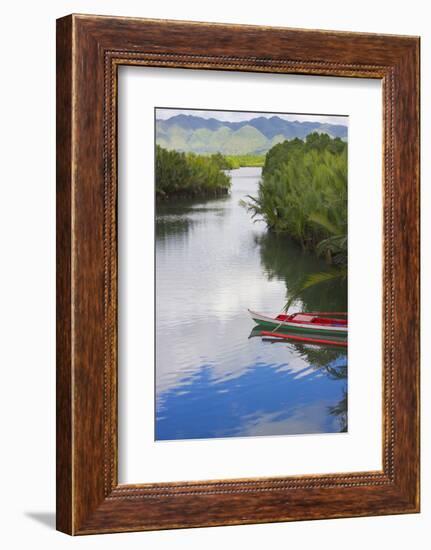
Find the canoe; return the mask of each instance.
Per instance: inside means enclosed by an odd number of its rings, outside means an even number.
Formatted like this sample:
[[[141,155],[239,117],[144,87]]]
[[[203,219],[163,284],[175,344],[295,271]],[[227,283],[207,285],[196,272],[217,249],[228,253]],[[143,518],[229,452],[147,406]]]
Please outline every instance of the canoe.
[[[309,313],[303,313],[303,312],[286,315],[282,314],[272,317],[248,310],[250,315],[255,322],[259,325],[270,327],[278,330],[282,329],[297,330],[304,332],[319,334],[328,334],[347,335],[348,329],[348,323],[347,318],[333,317],[327,316],[331,313],[326,313],[326,317],[317,312]]]

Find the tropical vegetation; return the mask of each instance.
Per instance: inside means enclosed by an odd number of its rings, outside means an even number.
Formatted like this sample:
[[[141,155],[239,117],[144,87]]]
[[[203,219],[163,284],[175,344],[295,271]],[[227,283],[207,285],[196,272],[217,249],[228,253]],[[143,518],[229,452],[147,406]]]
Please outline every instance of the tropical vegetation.
[[[156,149],[155,170],[155,179],[156,199],[163,199],[182,196],[192,197],[225,195],[229,191],[231,184],[230,176],[224,172],[229,165],[227,160],[220,154],[206,156],[167,150],[157,145]]]
[[[315,132],[307,136],[305,140],[295,139],[275,145],[266,155],[257,197],[248,197],[249,201],[244,203],[253,216],[264,220],[271,231],[288,235],[305,249],[309,249],[326,258],[331,267],[323,272],[310,275],[300,283],[297,289],[292,289],[290,304],[300,292],[319,283],[336,279],[345,279],[347,275],[347,144],[339,138],[332,138],[328,135]]]
[[[304,248],[316,249],[323,240],[346,232],[347,228],[347,148],[345,143],[338,138],[332,139],[328,135],[314,133],[307,136],[305,141],[298,139],[284,142],[275,146],[267,153],[257,197],[249,197],[250,201],[247,205],[253,215],[263,218],[270,230],[280,233],[287,233]]]
[[[265,162],[265,155],[249,154],[245,155],[227,155],[226,158],[229,164],[229,169],[236,169],[242,167],[263,167]]]

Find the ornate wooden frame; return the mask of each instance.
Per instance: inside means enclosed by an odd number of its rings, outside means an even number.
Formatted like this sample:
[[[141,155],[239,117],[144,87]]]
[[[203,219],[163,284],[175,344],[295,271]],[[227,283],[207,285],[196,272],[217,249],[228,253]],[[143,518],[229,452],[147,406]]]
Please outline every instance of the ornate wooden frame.
[[[414,37],[107,17],[71,15],[57,21],[57,471],[57,529],[70,534],[80,534],[389,514],[419,512],[419,38]],[[127,65],[339,76],[381,79],[383,84],[384,120],[384,167],[383,364],[383,470],[371,472],[198,482],[119,485],[117,478],[117,363],[116,136],[117,67]]]

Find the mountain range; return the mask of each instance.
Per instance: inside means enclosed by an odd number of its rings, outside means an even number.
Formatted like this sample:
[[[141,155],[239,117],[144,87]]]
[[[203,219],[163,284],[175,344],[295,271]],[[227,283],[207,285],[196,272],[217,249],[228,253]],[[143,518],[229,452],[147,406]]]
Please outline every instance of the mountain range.
[[[156,143],[166,149],[203,154],[209,154],[219,152],[229,155],[264,154],[275,144],[295,138],[305,139],[307,135],[313,132],[326,133],[332,137],[338,137],[347,141],[347,126],[343,125],[309,121],[296,121],[287,120],[275,115],[268,118],[261,116],[248,120],[236,122],[223,121],[215,118],[208,118],[192,115],[179,114],[168,119],[156,119]]]

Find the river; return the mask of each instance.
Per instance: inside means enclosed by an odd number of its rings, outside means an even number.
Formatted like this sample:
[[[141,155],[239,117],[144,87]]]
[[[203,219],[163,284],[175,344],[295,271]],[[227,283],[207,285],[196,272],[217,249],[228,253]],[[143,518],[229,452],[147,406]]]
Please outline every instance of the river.
[[[327,270],[326,262],[303,250],[287,238],[269,233],[262,221],[254,222],[239,200],[256,194],[261,172],[261,168],[241,168],[231,171],[232,189],[228,196],[211,200],[193,201],[171,201],[158,206],[156,213],[156,440],[301,434],[338,432],[347,430],[347,351],[340,349],[299,344],[263,342],[260,337],[249,337],[254,325],[246,308],[265,313],[279,313],[285,303],[288,289],[305,274]],[[345,311],[347,306],[346,287],[324,285],[309,290],[297,308],[312,311]]]

